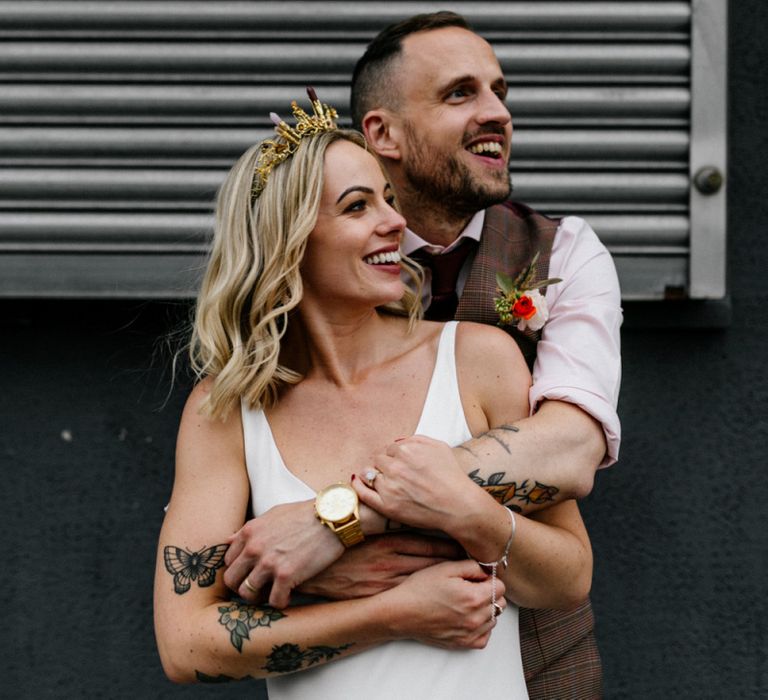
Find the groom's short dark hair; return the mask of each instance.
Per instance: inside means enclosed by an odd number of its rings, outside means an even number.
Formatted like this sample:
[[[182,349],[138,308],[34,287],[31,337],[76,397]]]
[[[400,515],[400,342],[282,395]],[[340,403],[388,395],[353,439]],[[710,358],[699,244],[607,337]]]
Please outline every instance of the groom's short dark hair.
[[[464,17],[449,10],[426,14],[419,14],[385,28],[371,41],[362,57],[358,61],[354,69],[351,86],[351,113],[354,127],[361,130],[363,118],[367,112],[380,106],[397,108],[399,97],[393,67],[401,53],[403,39],[413,33],[451,27],[458,27],[472,31],[471,27]]]

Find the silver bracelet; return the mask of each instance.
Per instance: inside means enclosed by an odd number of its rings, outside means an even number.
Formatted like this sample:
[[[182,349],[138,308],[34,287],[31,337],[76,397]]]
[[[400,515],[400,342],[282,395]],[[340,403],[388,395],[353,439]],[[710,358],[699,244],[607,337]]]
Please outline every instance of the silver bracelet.
[[[497,570],[500,563],[506,569],[508,565],[508,554],[516,533],[516,520],[512,509],[506,508],[511,520],[511,532],[504,549],[502,556],[497,560],[493,562],[476,562],[481,566],[491,569],[492,581],[491,622],[501,613],[501,609],[496,602],[497,598]]]
[[[516,533],[516,521],[513,510],[505,508],[509,515],[511,520],[511,532],[504,549],[502,556],[496,561],[487,563],[478,561],[477,563],[482,566],[491,568],[496,567],[501,563],[505,569],[508,565],[508,554]]]

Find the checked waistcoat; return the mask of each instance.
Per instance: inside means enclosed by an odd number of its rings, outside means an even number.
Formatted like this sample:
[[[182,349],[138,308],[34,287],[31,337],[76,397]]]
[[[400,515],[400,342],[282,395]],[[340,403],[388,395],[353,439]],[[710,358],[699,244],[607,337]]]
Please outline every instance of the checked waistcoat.
[[[560,222],[537,213],[525,205],[514,202],[507,202],[487,208],[479,247],[474,259],[454,319],[498,325],[498,317],[493,300],[498,294],[496,272],[504,272],[513,278],[529,264],[537,251],[540,255],[536,268],[535,281],[540,281],[547,278],[553,241]],[[531,370],[536,354],[536,344],[541,336],[541,331],[519,331],[515,326],[504,326],[505,330],[516,340]],[[541,291],[546,297],[546,289]]]
[[[588,600],[570,611],[520,609],[520,632],[523,663],[530,699],[570,699],[589,700],[602,697],[602,666],[594,634],[594,619],[591,604]],[[525,205],[514,202],[506,202],[487,209],[480,243],[456,311],[455,319],[498,325],[498,316],[492,301],[497,294],[496,271],[505,272],[513,278],[529,264],[535,253],[539,251],[535,281],[547,279],[552,246],[559,222],[537,213]],[[532,368],[541,332],[504,327],[517,342],[528,364]]]

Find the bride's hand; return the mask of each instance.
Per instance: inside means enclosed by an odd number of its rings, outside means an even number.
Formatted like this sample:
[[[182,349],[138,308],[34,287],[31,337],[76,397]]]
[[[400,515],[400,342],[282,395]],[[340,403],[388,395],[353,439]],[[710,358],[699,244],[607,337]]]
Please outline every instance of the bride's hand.
[[[410,638],[429,645],[452,649],[467,648],[485,648],[496,622],[492,608],[493,582],[477,563],[471,560],[437,564],[412,574],[406,581],[394,588],[380,594],[382,602],[386,599],[387,609],[392,611],[391,625],[396,636],[400,638]],[[506,606],[503,583],[497,579],[495,585],[498,611],[503,611]]]
[[[373,466],[357,474],[353,482],[361,501],[386,517],[413,527],[443,531],[453,535],[460,526],[461,515],[486,506],[487,494],[470,480],[457,461],[452,450],[446,443],[423,436],[417,435],[390,443],[381,454],[374,455]]]

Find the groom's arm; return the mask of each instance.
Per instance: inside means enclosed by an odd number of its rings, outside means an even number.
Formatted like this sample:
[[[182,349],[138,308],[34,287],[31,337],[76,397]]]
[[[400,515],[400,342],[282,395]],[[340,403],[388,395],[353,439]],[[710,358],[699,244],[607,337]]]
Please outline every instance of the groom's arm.
[[[595,473],[606,453],[606,443],[603,428],[593,417],[575,405],[559,401],[545,401],[537,413],[513,424],[495,428],[455,448],[454,454],[471,479],[488,491],[501,503],[518,512],[529,514],[562,501],[587,496],[592,489]]]
[[[620,424],[616,410],[621,375],[620,334],[622,315],[620,290],[614,264],[610,254],[587,223],[578,217],[565,217],[561,222],[552,251],[549,275],[562,280],[547,287],[546,300],[549,307],[549,317],[542,329],[533,370],[533,381],[529,394],[531,416],[504,430],[495,430],[458,448],[458,459],[475,481],[491,491],[504,504],[528,513],[570,498],[580,498],[591,492],[596,470],[617,461],[620,441]]]

